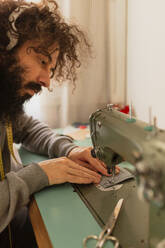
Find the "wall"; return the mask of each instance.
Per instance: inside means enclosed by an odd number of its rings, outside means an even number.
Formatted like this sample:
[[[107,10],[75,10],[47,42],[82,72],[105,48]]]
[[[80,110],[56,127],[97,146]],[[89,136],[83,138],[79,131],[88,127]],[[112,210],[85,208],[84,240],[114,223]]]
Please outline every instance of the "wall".
[[[128,101],[132,101],[134,107],[138,118],[145,121],[149,120],[148,114],[150,105],[152,108],[152,114],[157,117],[158,126],[165,129],[165,108],[164,110],[165,102],[165,13],[165,0],[128,0],[128,32],[127,73],[127,83],[128,81],[127,97]]]

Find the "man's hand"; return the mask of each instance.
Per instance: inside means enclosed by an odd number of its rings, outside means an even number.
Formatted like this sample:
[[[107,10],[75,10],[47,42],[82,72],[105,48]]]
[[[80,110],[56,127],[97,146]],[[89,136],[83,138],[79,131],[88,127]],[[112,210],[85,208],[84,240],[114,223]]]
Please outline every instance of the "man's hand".
[[[91,153],[92,147],[76,147],[69,153],[68,158],[80,165],[94,171],[99,172],[104,175],[109,176],[111,175],[109,174],[108,174],[106,165],[101,161],[96,158],[93,158],[91,155]],[[116,168],[116,173],[120,172],[119,171],[119,169],[117,166]]]
[[[100,175],[94,171],[88,169],[80,165],[66,157],[59,157],[61,158],[57,158],[44,161],[38,163],[47,175],[48,177],[49,183],[50,185],[63,183],[67,182],[74,183],[82,184],[99,183],[101,179],[101,175]]]

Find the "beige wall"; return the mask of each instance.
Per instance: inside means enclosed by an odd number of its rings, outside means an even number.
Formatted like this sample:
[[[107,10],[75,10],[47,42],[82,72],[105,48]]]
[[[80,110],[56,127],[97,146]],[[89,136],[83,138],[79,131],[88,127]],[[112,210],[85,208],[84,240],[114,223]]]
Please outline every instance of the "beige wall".
[[[152,107],[152,113],[157,116],[158,126],[165,129],[165,0],[128,0],[128,61],[127,65],[128,91],[128,101],[131,97],[138,118],[147,121],[148,119],[148,110],[151,105]]]

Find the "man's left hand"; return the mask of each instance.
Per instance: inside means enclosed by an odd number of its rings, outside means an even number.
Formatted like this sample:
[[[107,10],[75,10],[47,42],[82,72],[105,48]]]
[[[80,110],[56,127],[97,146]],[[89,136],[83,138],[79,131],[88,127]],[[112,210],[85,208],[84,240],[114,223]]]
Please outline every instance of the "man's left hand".
[[[95,158],[92,157],[91,154],[92,147],[75,147],[69,154],[67,157],[80,165],[81,165],[85,167],[94,171],[99,172],[104,175],[109,176],[111,175],[109,174],[108,174],[106,165],[101,161],[99,159]]]

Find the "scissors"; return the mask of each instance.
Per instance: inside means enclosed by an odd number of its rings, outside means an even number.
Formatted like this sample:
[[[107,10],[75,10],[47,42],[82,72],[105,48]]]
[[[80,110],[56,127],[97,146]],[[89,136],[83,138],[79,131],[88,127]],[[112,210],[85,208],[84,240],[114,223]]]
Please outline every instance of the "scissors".
[[[118,217],[123,203],[123,199],[121,198],[117,203],[107,223],[102,231],[99,236],[94,235],[90,235],[86,237],[83,241],[83,248],[87,248],[87,242],[91,239],[97,240],[96,247],[97,248],[103,248],[103,245],[108,241],[112,241],[114,244],[114,248],[119,248],[119,241],[116,237],[112,236],[111,235],[112,232],[114,228]]]

